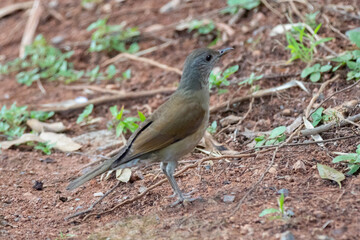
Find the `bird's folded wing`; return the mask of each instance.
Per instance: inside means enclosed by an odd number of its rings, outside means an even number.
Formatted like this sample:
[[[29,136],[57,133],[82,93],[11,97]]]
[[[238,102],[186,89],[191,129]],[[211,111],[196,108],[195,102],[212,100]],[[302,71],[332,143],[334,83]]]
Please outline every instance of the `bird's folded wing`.
[[[192,102],[184,104],[177,104],[171,108],[166,109],[166,111],[162,111],[163,114],[157,118],[145,129],[138,134],[132,144],[131,149],[131,154],[127,158],[133,159],[145,154],[164,148],[189,136],[198,130],[205,116],[205,111],[199,103],[190,103]]]

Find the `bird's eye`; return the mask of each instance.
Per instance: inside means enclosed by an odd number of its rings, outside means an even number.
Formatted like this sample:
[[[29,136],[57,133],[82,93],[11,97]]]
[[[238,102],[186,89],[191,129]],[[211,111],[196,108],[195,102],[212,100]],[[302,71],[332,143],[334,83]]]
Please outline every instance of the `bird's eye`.
[[[211,57],[213,56],[209,55],[207,56],[206,57],[206,61],[209,61],[213,58]]]

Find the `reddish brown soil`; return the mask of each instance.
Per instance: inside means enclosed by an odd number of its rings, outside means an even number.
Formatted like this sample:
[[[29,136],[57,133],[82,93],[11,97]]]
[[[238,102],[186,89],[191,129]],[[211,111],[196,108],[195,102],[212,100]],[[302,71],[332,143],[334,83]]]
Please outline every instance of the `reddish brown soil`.
[[[171,186],[166,183],[133,202],[101,216],[88,218],[84,222],[81,217],[67,221],[63,220],[81,206],[83,210],[99,199],[92,194],[107,191],[117,182],[113,179],[101,182],[94,180],[71,192],[64,190],[70,180],[79,175],[79,170],[90,161],[90,157],[74,154],[69,155],[56,151],[49,157],[55,161],[48,163],[40,161],[48,157],[30,148],[18,147],[2,152],[0,158],[0,239],[246,239],[279,239],[282,232],[289,231],[298,239],[360,239],[360,175],[348,177],[343,181],[341,190],[337,184],[319,177],[315,164],[322,163],[345,173],[345,165],[331,163],[334,152],[355,152],[360,139],[353,138],[327,143],[322,147],[315,144],[280,148],[275,157],[274,164],[261,183],[247,197],[238,211],[234,211],[239,201],[257,182],[272,159],[273,151],[242,159],[214,161],[214,165],[209,168],[204,165],[186,172],[177,178],[179,184],[184,191],[196,190],[195,195],[203,198],[185,206],[168,207],[173,200],[165,197],[172,194]],[[162,15],[158,11],[168,0],[130,1],[103,1],[111,5],[111,13],[105,13],[102,8],[105,3],[99,4],[97,9],[90,11],[81,8],[80,1],[64,0],[54,9],[65,18],[60,23],[45,10],[37,30],[49,40],[58,35],[65,37],[61,47],[89,40],[91,35],[85,28],[99,18],[108,16],[110,23],[117,24],[125,20],[128,26],[138,26],[142,30],[154,24],[170,25],[190,16],[196,16],[225,6],[225,1],[206,1],[203,5],[193,1],[182,3],[178,9]],[[224,58],[221,69],[239,63],[240,69],[232,79],[229,93],[219,96],[213,91],[211,99],[211,105],[227,101],[230,97],[248,94],[248,87],[244,87],[239,91],[234,79],[248,76],[252,73],[281,75],[300,72],[306,65],[298,61],[288,65],[281,65],[276,62],[289,60],[290,54],[281,44],[286,45],[284,35],[272,38],[268,35],[273,26],[288,22],[284,16],[281,20],[263,5],[257,9],[246,13],[233,28],[236,34],[216,47],[235,46],[235,51]],[[271,96],[254,100],[253,109],[239,128],[255,131],[268,131],[278,126],[291,124],[299,114],[304,112],[312,96],[297,88],[293,88]],[[42,95],[36,84],[27,87],[16,82],[15,76],[0,76],[0,107],[16,102],[20,105],[34,106],[38,104],[62,101],[86,94],[82,91],[70,89],[61,82],[43,82],[47,94]],[[115,64],[121,72],[131,67],[132,78],[116,86],[116,90],[136,91],[176,86],[179,80],[177,75],[139,62],[127,61]],[[154,110],[168,98],[165,94],[152,97],[126,101],[117,101],[95,107],[93,115],[105,117],[104,121],[92,128],[79,126],[74,123],[81,110],[56,115],[54,119],[64,122],[71,129],[67,134],[72,137],[90,131],[104,129],[111,117],[107,109],[114,104],[123,105],[133,113],[139,109],[147,114],[146,103]],[[207,46],[210,41],[206,39],[199,39],[190,34],[175,32],[172,27],[155,35],[177,40],[177,43],[143,56],[180,69],[185,58],[194,48]],[[0,61],[4,62],[18,57],[18,50],[28,15],[23,10],[0,19]],[[99,212],[109,209],[122,200],[137,195],[140,187],[149,187],[163,177],[157,164],[140,170],[145,179],[123,184],[93,210]],[[357,0],[344,1],[311,1],[315,8],[328,16],[333,26],[342,32],[360,25],[360,21],[324,10],[325,4],[347,4],[357,8],[354,13],[360,11]],[[86,44],[73,47],[75,54],[72,58],[76,69],[91,69],[111,56],[101,53],[88,53]],[[289,195],[285,201],[286,209],[295,212],[290,220],[269,220],[258,215],[262,210],[271,207],[277,207],[278,189],[289,189]],[[332,31],[325,24],[318,35],[335,38],[326,45],[338,53],[353,48],[351,44]],[[240,135],[234,142],[232,130],[215,135],[218,141],[238,151],[247,150],[248,139]],[[360,101],[358,86],[349,91],[335,95],[324,107],[334,107],[351,100]],[[249,102],[244,102],[227,110],[211,114],[211,121],[221,119],[229,115],[243,116],[249,108]],[[346,72],[342,72],[338,80],[326,88],[320,100],[353,83],[346,81]],[[358,129],[352,125],[322,133],[324,139],[353,135]],[[290,80],[284,76],[258,81],[262,89],[277,86]],[[140,40],[141,49],[161,44],[161,40],[155,36]],[[206,156],[195,151],[180,164],[179,168]],[[307,79],[305,84],[313,94],[320,88],[320,83],[310,83]],[[230,17],[214,14],[210,16],[216,21],[226,23]],[[290,8],[288,3],[273,6],[280,11],[288,12]],[[43,181],[44,189],[40,191],[33,189],[34,181]],[[293,166],[300,159],[304,164],[306,169],[294,170]],[[234,201],[229,203],[223,201],[224,195],[235,195]],[[322,48],[318,48],[318,59],[329,54]],[[0,3],[1,8],[18,1],[7,0]],[[304,15],[308,10],[303,5],[295,2]],[[114,82],[100,82],[93,85],[104,87]],[[358,105],[349,114],[358,114],[360,110]],[[282,109],[290,109],[290,115],[284,116]],[[299,136],[296,140],[302,142],[310,139]],[[325,74],[325,80],[330,79],[333,74]],[[292,11],[294,22],[300,21]],[[325,22],[320,16],[317,22]],[[254,43],[246,42],[253,37]],[[81,150],[86,152],[86,146]]]

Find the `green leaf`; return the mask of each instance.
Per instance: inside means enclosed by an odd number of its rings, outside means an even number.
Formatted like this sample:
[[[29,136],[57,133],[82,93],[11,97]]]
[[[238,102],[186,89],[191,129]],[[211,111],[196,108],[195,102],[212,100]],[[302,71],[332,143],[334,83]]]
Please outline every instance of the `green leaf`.
[[[116,118],[116,117],[118,113],[117,106],[115,105],[109,108],[109,109],[113,117]]]
[[[264,210],[259,214],[259,217],[262,217],[269,214],[276,213],[280,213],[280,210],[278,209],[273,208],[269,208]]]
[[[330,65],[325,65],[320,68],[320,72],[326,72],[330,70],[331,70],[332,66]]]
[[[316,82],[320,80],[321,75],[320,72],[315,72],[310,75],[310,79],[312,82]]]
[[[138,111],[138,115],[142,123],[143,122],[147,119],[146,118],[142,112]]]
[[[116,118],[117,120],[121,120],[124,110],[124,106],[123,105],[120,111],[116,116]]]
[[[357,154],[355,153],[349,153],[351,154],[341,155],[340,155],[334,158],[332,162],[335,163],[337,163],[343,161],[356,160],[357,156]]]
[[[284,126],[280,126],[278,127],[273,129],[270,134],[269,138],[274,138],[279,136],[285,132],[286,131],[286,127]]]
[[[348,34],[349,37],[351,41],[352,42],[356,44],[359,49],[360,47],[360,31],[358,30],[351,30],[353,31],[349,31]]]
[[[97,20],[98,21],[92,23],[88,26],[87,31],[90,31],[103,26],[106,25],[107,19],[101,19]]]
[[[309,67],[304,69],[303,70],[301,74],[301,78],[305,78],[310,75],[310,74],[314,72],[314,68],[313,67]]]
[[[126,71],[122,73],[122,76],[124,80],[130,79],[131,77],[131,69],[127,69]]]
[[[87,106],[84,110],[79,116],[76,122],[77,124],[81,123],[84,119],[88,118],[88,116],[92,113],[94,105],[92,104],[91,104]]]
[[[342,173],[328,166],[324,165],[318,163],[317,166],[318,171],[321,178],[323,179],[327,179],[332,180],[338,183],[340,188],[341,188],[341,181],[345,179],[345,175]]]
[[[116,75],[117,71],[116,67],[112,64],[110,65],[109,66],[106,71],[107,75],[107,79],[111,79],[112,78]]]
[[[31,111],[30,114],[30,118],[34,119],[38,119],[40,121],[44,121],[50,118],[54,115],[54,112],[50,112],[38,111]]]
[[[121,122],[117,125],[116,130],[116,135],[118,138],[123,131],[125,126],[125,124],[123,122]]]
[[[315,127],[321,122],[322,118],[322,113],[324,109],[325,108],[321,107],[319,108],[313,113],[311,115],[312,121],[313,119],[312,125]]]
[[[360,165],[356,164],[350,166],[350,170],[346,173],[349,177],[350,176],[357,172],[359,170],[360,166]]]

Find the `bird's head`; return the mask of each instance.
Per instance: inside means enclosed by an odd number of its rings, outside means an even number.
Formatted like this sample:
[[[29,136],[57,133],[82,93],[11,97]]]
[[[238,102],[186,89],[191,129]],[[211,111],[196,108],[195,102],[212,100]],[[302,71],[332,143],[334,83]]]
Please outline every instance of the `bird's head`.
[[[193,51],[186,59],[184,66],[182,77],[180,83],[179,88],[182,88],[190,90],[199,90],[204,87],[208,87],[208,79],[211,72],[215,65],[223,55],[224,55],[229,51],[234,48],[227,48],[220,50],[214,50],[207,48],[201,48]]]

